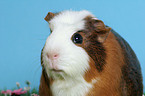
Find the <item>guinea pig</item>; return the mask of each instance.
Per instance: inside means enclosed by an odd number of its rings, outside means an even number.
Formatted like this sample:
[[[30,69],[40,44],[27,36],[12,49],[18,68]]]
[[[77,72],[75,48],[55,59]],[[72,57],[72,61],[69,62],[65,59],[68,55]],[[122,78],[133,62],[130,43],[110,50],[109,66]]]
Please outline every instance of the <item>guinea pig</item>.
[[[41,57],[42,73],[40,82],[39,91],[40,96],[142,96],[143,92],[142,75],[141,71],[140,64],[134,52],[128,43],[117,33],[109,27],[105,25],[102,21],[98,19],[91,13],[85,10],[81,11],[72,11],[63,11],[59,13],[53,13],[49,12],[45,18],[45,19],[49,24],[50,29],[51,33],[47,39],[41,53]]]

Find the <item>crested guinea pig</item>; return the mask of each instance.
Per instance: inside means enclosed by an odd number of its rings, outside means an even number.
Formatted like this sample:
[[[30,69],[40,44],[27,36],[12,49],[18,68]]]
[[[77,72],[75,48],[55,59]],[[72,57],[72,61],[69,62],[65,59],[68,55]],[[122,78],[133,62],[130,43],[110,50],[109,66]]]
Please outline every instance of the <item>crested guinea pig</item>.
[[[97,19],[94,15],[84,9],[83,11],[65,11],[58,13],[53,13],[49,12],[45,18],[49,25],[51,32],[50,36],[48,37],[44,46],[42,50],[41,57],[41,64],[43,69],[42,72],[40,84],[39,88],[39,92],[40,96],[142,96],[143,92],[142,76],[139,62],[134,52],[126,41],[118,34],[109,27],[104,24],[101,20]]]

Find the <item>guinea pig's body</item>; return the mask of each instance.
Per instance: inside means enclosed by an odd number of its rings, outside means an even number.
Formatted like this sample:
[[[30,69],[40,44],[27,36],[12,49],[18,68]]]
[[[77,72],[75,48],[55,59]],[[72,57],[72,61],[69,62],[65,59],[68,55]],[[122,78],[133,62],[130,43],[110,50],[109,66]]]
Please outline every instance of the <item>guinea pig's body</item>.
[[[40,96],[142,96],[143,92],[142,76],[139,62],[135,54],[127,42],[119,35],[108,27],[104,25],[104,23],[93,16],[90,12],[86,11],[80,11],[76,12],[72,11],[65,11],[56,14],[50,13],[46,16],[45,20],[49,22],[52,32],[46,41],[46,43],[42,51],[41,58],[41,63],[43,68],[42,73],[40,84],[39,91]]]

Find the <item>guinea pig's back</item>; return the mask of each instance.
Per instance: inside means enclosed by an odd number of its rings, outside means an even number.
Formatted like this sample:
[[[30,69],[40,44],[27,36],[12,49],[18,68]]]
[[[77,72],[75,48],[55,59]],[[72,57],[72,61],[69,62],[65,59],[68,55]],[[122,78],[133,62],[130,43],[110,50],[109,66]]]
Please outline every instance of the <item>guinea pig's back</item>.
[[[123,65],[121,69],[122,73],[121,80],[122,78],[122,83],[124,84],[121,84],[122,90],[122,93],[123,92],[126,92],[121,94],[124,96],[127,92],[127,96],[142,96],[143,90],[142,80],[142,76],[141,71],[140,64],[134,52],[128,43],[117,33],[113,30],[110,31],[115,35],[115,37],[116,39],[120,45],[122,50],[121,50],[123,54],[124,58],[124,60],[125,64]],[[124,91],[123,90],[127,90],[125,91]]]

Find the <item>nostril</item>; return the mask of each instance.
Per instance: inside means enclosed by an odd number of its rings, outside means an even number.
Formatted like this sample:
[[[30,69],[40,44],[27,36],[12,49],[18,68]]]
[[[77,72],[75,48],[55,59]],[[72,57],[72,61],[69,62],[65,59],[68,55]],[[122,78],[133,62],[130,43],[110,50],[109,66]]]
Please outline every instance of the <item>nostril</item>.
[[[47,58],[52,59],[56,59],[60,56],[57,54],[47,54]]]
[[[58,54],[54,54],[53,58],[55,59],[58,58]]]

